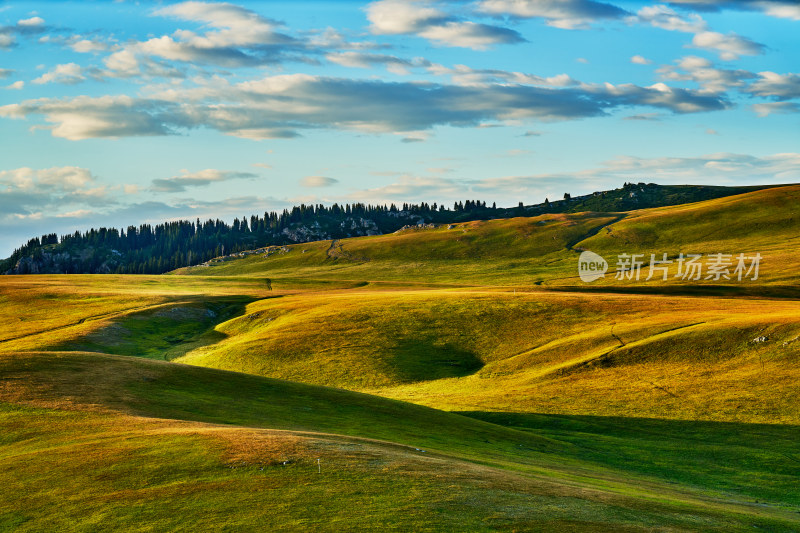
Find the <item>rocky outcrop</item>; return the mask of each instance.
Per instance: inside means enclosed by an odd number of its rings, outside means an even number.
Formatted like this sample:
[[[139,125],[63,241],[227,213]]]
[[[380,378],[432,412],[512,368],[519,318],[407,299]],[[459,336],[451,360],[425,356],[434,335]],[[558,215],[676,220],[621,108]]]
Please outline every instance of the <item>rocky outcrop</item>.
[[[86,272],[104,274],[113,273],[119,265],[121,254],[115,250],[103,252],[87,249],[79,253],[61,252],[54,253],[48,252],[41,252],[20,258],[11,268],[4,272],[4,274],[54,274]]]

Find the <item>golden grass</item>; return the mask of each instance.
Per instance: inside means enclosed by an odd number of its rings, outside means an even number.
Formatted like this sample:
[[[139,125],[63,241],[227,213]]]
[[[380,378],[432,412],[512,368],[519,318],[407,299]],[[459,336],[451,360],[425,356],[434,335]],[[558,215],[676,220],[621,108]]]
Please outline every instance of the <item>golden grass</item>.
[[[228,338],[189,353],[181,362],[365,391],[451,410],[491,410],[795,423],[800,421],[800,409],[789,399],[799,391],[796,384],[800,328],[800,303],[794,301],[645,295],[443,290],[439,291],[345,292],[287,297],[251,303],[244,314],[216,328]],[[785,385],[776,391],[771,388],[776,381]],[[767,342],[753,342],[757,337],[767,337]]]
[[[481,222],[374,237],[302,244],[269,258],[253,256],[169,276],[25,276],[0,278],[0,482],[19,488],[13,497],[0,497],[0,528],[82,530],[101,528],[179,529],[188,520],[199,527],[251,530],[255,527],[338,530],[359,522],[380,530],[590,530],[792,530],[796,503],[796,425],[800,423],[800,301],[792,297],[797,280],[797,186],[687,205],[615,215],[587,213]],[[669,283],[615,282],[611,276],[588,287],[577,282],[577,250],[581,246],[603,253],[760,252],[764,257],[760,281],[708,289],[716,295],[687,295],[698,288],[673,278]],[[98,352],[181,359],[185,363],[358,391],[451,411],[469,411],[479,420],[508,419],[514,429],[385,399],[174,364],[103,355]],[[226,307],[228,313],[205,324],[204,311]],[[312,504],[320,509],[316,517],[300,511]],[[748,504],[759,497],[771,502],[763,508]],[[316,458],[332,475],[319,477]],[[30,510],[63,509],[60,515]]]

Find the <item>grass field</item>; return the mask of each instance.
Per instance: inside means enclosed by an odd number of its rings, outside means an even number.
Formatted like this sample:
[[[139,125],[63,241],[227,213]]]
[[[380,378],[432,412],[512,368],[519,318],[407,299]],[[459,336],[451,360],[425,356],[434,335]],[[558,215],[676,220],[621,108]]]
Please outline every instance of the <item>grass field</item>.
[[[739,435],[712,424],[680,424],[676,427],[653,421],[472,414],[472,418],[344,391],[139,359],[79,353],[4,354],[0,361],[6,385],[2,393],[3,448],[0,473],[18,489],[0,499],[3,522],[34,531],[50,527],[80,530],[122,527],[134,520],[148,530],[209,524],[244,529],[265,523],[277,527],[313,527],[331,531],[356,522],[365,528],[414,529],[549,529],[563,527],[580,530],[640,529],[654,527],[727,531],[757,527],[790,531],[798,522],[791,510],[800,500],[796,479],[800,467],[789,457],[799,432],[786,426],[762,428],[741,425]],[[33,510],[59,507],[56,520]],[[499,425],[475,420],[495,417]]]
[[[186,269],[164,276],[21,276],[0,278],[0,482],[15,489],[0,496],[0,530],[23,531],[315,529],[511,531],[795,531],[800,529],[800,297],[797,291],[798,186],[789,186],[695,204],[625,213],[584,213],[468,223],[373,237],[295,245],[284,254],[230,258],[215,266]],[[762,253],[763,263],[759,280],[686,281],[671,275],[669,281],[614,280],[613,272],[589,286],[577,279],[577,256],[585,248],[610,258],[619,253]]]

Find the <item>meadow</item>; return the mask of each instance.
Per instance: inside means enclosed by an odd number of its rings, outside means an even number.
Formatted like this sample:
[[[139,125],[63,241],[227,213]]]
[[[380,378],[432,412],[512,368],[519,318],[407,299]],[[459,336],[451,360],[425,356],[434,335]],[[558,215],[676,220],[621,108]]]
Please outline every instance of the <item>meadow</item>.
[[[582,213],[463,223],[376,236],[294,245],[279,253],[234,257],[160,276],[66,275],[10,276],[0,279],[0,482],[13,489],[0,495],[0,531],[227,530],[537,531],[795,531],[800,529],[800,370],[800,303],[797,292],[798,186],[789,186],[680,206],[619,213]],[[671,264],[667,280],[615,279],[613,270],[592,285],[578,280],[577,257],[585,249],[611,259],[619,254],[743,253],[763,256],[758,280],[684,280]]]

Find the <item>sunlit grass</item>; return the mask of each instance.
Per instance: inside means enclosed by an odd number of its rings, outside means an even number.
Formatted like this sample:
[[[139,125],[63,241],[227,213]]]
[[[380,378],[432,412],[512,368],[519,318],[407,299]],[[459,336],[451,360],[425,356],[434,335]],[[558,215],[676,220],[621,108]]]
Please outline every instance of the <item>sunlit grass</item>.
[[[10,276],[0,278],[0,481],[16,490],[0,494],[0,529],[31,531],[254,529],[344,530],[356,524],[372,530],[704,530],[798,530],[800,407],[800,293],[797,289],[797,186],[695,204],[623,214],[576,214],[469,223],[381,236],[293,245],[288,253],[232,259],[217,266],[184,269],[168,276]],[[617,253],[763,253],[761,279],[748,283],[619,282],[611,275],[588,286],[577,280],[577,254],[584,247],[611,258]]]
[[[514,429],[369,396],[199,368],[103,355],[42,353],[0,356],[3,374],[21,385],[0,391],[0,399],[28,405],[1,404],[0,479],[16,488],[0,497],[0,523],[33,531],[52,527],[69,531],[96,527],[166,529],[191,521],[193,527],[252,528],[264,523],[280,528],[308,527],[330,531],[356,522],[365,528],[458,529],[480,530],[572,527],[579,530],[666,527],[727,531],[745,530],[753,526],[790,531],[797,520],[780,508],[797,503],[796,466],[788,456],[798,429],[774,426],[766,431],[744,425],[731,428],[674,423],[672,428],[654,421],[526,418],[497,418]],[[723,440],[718,445],[704,444],[691,454],[692,466],[684,469],[687,451],[708,439]],[[743,465],[737,469],[721,468],[731,463]],[[264,511],[277,505],[280,515]],[[605,457],[613,448],[617,457]]]

